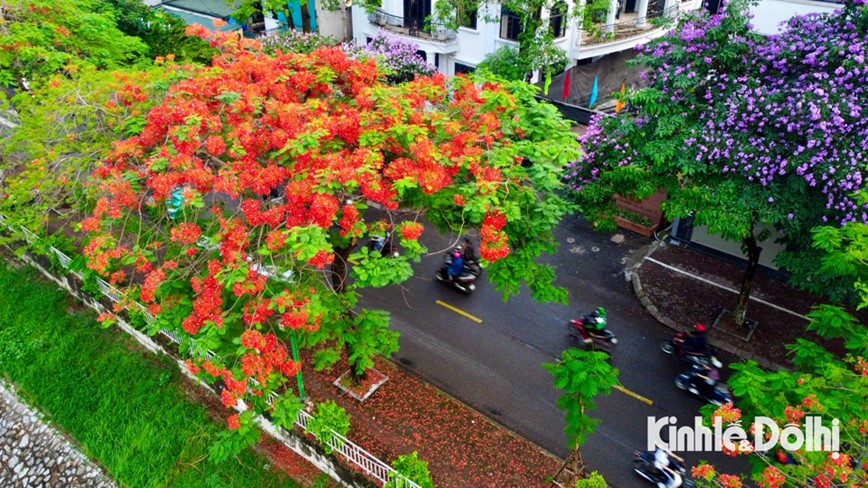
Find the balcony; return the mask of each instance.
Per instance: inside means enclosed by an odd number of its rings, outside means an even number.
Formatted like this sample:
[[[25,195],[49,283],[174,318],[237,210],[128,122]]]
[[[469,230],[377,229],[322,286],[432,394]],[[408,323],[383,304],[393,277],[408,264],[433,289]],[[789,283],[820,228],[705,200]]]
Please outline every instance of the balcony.
[[[408,19],[390,14],[379,9],[376,10],[368,14],[368,20],[371,24],[375,25],[395,34],[412,37],[424,41],[445,43],[455,41],[457,34],[456,30],[448,29],[445,25],[432,22],[429,26],[415,18]]]
[[[579,30],[578,46],[587,46],[613,42],[646,34],[650,30],[656,29],[664,24],[671,23],[677,15],[679,8],[677,5],[666,10],[649,14],[643,18],[639,17],[637,13],[624,13],[616,23],[605,25],[601,24],[595,25],[592,30]]]
[[[597,23],[589,30],[578,30],[572,54],[574,59],[583,59],[626,50],[661,36],[674,26],[679,13],[694,10],[701,5],[699,1],[689,0],[683,0],[662,11],[650,12],[645,17],[641,17],[636,13],[622,13],[619,20],[612,24]]]

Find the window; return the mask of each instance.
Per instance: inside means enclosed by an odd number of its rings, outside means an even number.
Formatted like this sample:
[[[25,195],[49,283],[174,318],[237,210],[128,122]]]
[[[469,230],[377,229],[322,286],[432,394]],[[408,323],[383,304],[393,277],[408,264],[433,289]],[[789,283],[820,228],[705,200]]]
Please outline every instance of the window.
[[[500,35],[501,38],[511,40],[517,41],[522,30],[521,21],[520,17],[512,12],[505,6],[503,6],[502,11]]]
[[[471,73],[476,69],[473,67],[457,62],[455,62],[455,74],[467,73]]]
[[[557,2],[550,11],[550,17],[549,21],[552,34],[555,39],[566,36],[566,24],[565,19],[567,10],[567,6],[565,2]]]
[[[477,29],[478,11],[478,4],[474,3],[469,3],[467,6],[467,11],[459,12],[459,26],[475,30]]]

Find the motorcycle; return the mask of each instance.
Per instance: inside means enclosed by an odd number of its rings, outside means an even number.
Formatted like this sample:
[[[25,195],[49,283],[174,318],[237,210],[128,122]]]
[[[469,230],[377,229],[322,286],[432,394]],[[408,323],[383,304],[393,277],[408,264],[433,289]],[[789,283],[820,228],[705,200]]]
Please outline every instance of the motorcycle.
[[[370,254],[378,251],[382,256],[387,257],[393,256],[396,257],[400,255],[397,250],[397,246],[393,245],[391,233],[388,235],[376,235],[371,237],[367,244],[368,249]]]
[[[647,480],[660,486],[664,486],[669,480],[663,472],[654,466],[654,452],[650,451],[634,451],[634,471]],[[679,474],[682,479],[681,487],[686,488],[694,488],[697,486],[695,481],[687,475],[687,468],[682,461],[681,461],[670,455],[669,460],[669,467]]]
[[[698,365],[693,365],[690,370],[677,376],[675,380],[675,384],[679,389],[688,391],[710,403],[717,406],[721,406],[727,403],[733,403],[733,397],[727,385],[718,382],[711,391],[709,397],[702,393],[695,383],[704,380],[696,376],[705,371],[705,367]]]
[[[708,345],[704,351],[685,351],[684,346],[687,336],[687,332],[680,332],[671,338],[663,341],[660,346],[661,350],[668,355],[674,355],[692,364],[701,366],[710,365],[720,368],[722,365],[713,353],[712,349]]]
[[[584,343],[593,345],[591,346],[609,352],[617,344],[618,340],[615,334],[608,329],[604,329],[602,333],[592,332],[587,329],[584,322],[585,318],[569,321],[573,329],[580,334]]]
[[[443,262],[436,274],[437,279],[447,285],[465,293],[470,293],[476,289],[475,281],[478,279],[481,269],[478,265],[474,267],[465,264],[460,275],[450,278],[447,270],[452,263],[452,255],[446,254]]]

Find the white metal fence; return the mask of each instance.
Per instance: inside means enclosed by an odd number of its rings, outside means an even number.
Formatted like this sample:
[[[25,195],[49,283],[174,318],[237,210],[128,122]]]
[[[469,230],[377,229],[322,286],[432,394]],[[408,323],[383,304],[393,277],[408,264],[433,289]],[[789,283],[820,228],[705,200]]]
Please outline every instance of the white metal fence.
[[[384,484],[394,479],[397,487],[405,488],[421,488],[418,484],[404,477],[390,466],[337,432],[331,430],[331,438],[325,442],[334,450],[350,462],[361,468],[364,473]],[[101,279],[97,279],[97,285],[103,295],[114,303],[120,302],[123,297],[123,293],[115,287]],[[83,274],[69,268],[73,260],[51,245],[49,248],[63,268],[69,271],[81,279]],[[176,344],[181,345],[193,339],[185,336],[175,331],[164,329],[160,329],[158,333]],[[306,431],[308,421],[313,416],[301,409],[295,421],[295,425]],[[25,239],[31,244],[35,243],[40,238],[34,233],[22,226],[18,228]],[[142,312],[149,323],[153,322],[155,318],[144,305],[136,301],[128,301]],[[0,223],[14,233],[16,229],[9,225],[4,215],[0,213]],[[202,354],[209,359],[217,357],[213,351],[207,350]],[[278,397],[277,393],[271,392],[268,399],[269,404],[273,403]]]

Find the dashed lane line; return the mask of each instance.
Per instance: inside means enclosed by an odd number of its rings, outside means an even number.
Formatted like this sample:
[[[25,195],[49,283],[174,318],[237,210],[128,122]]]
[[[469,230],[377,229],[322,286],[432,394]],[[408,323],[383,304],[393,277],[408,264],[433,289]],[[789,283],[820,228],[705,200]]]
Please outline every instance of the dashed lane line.
[[[626,394],[632,397],[649,405],[653,405],[653,401],[626,388],[621,385],[614,385],[613,388]]]
[[[482,319],[468,313],[458,308],[448,304],[440,300],[436,300],[435,303],[455,312],[470,319],[470,320],[474,321],[478,323],[483,323]]]

